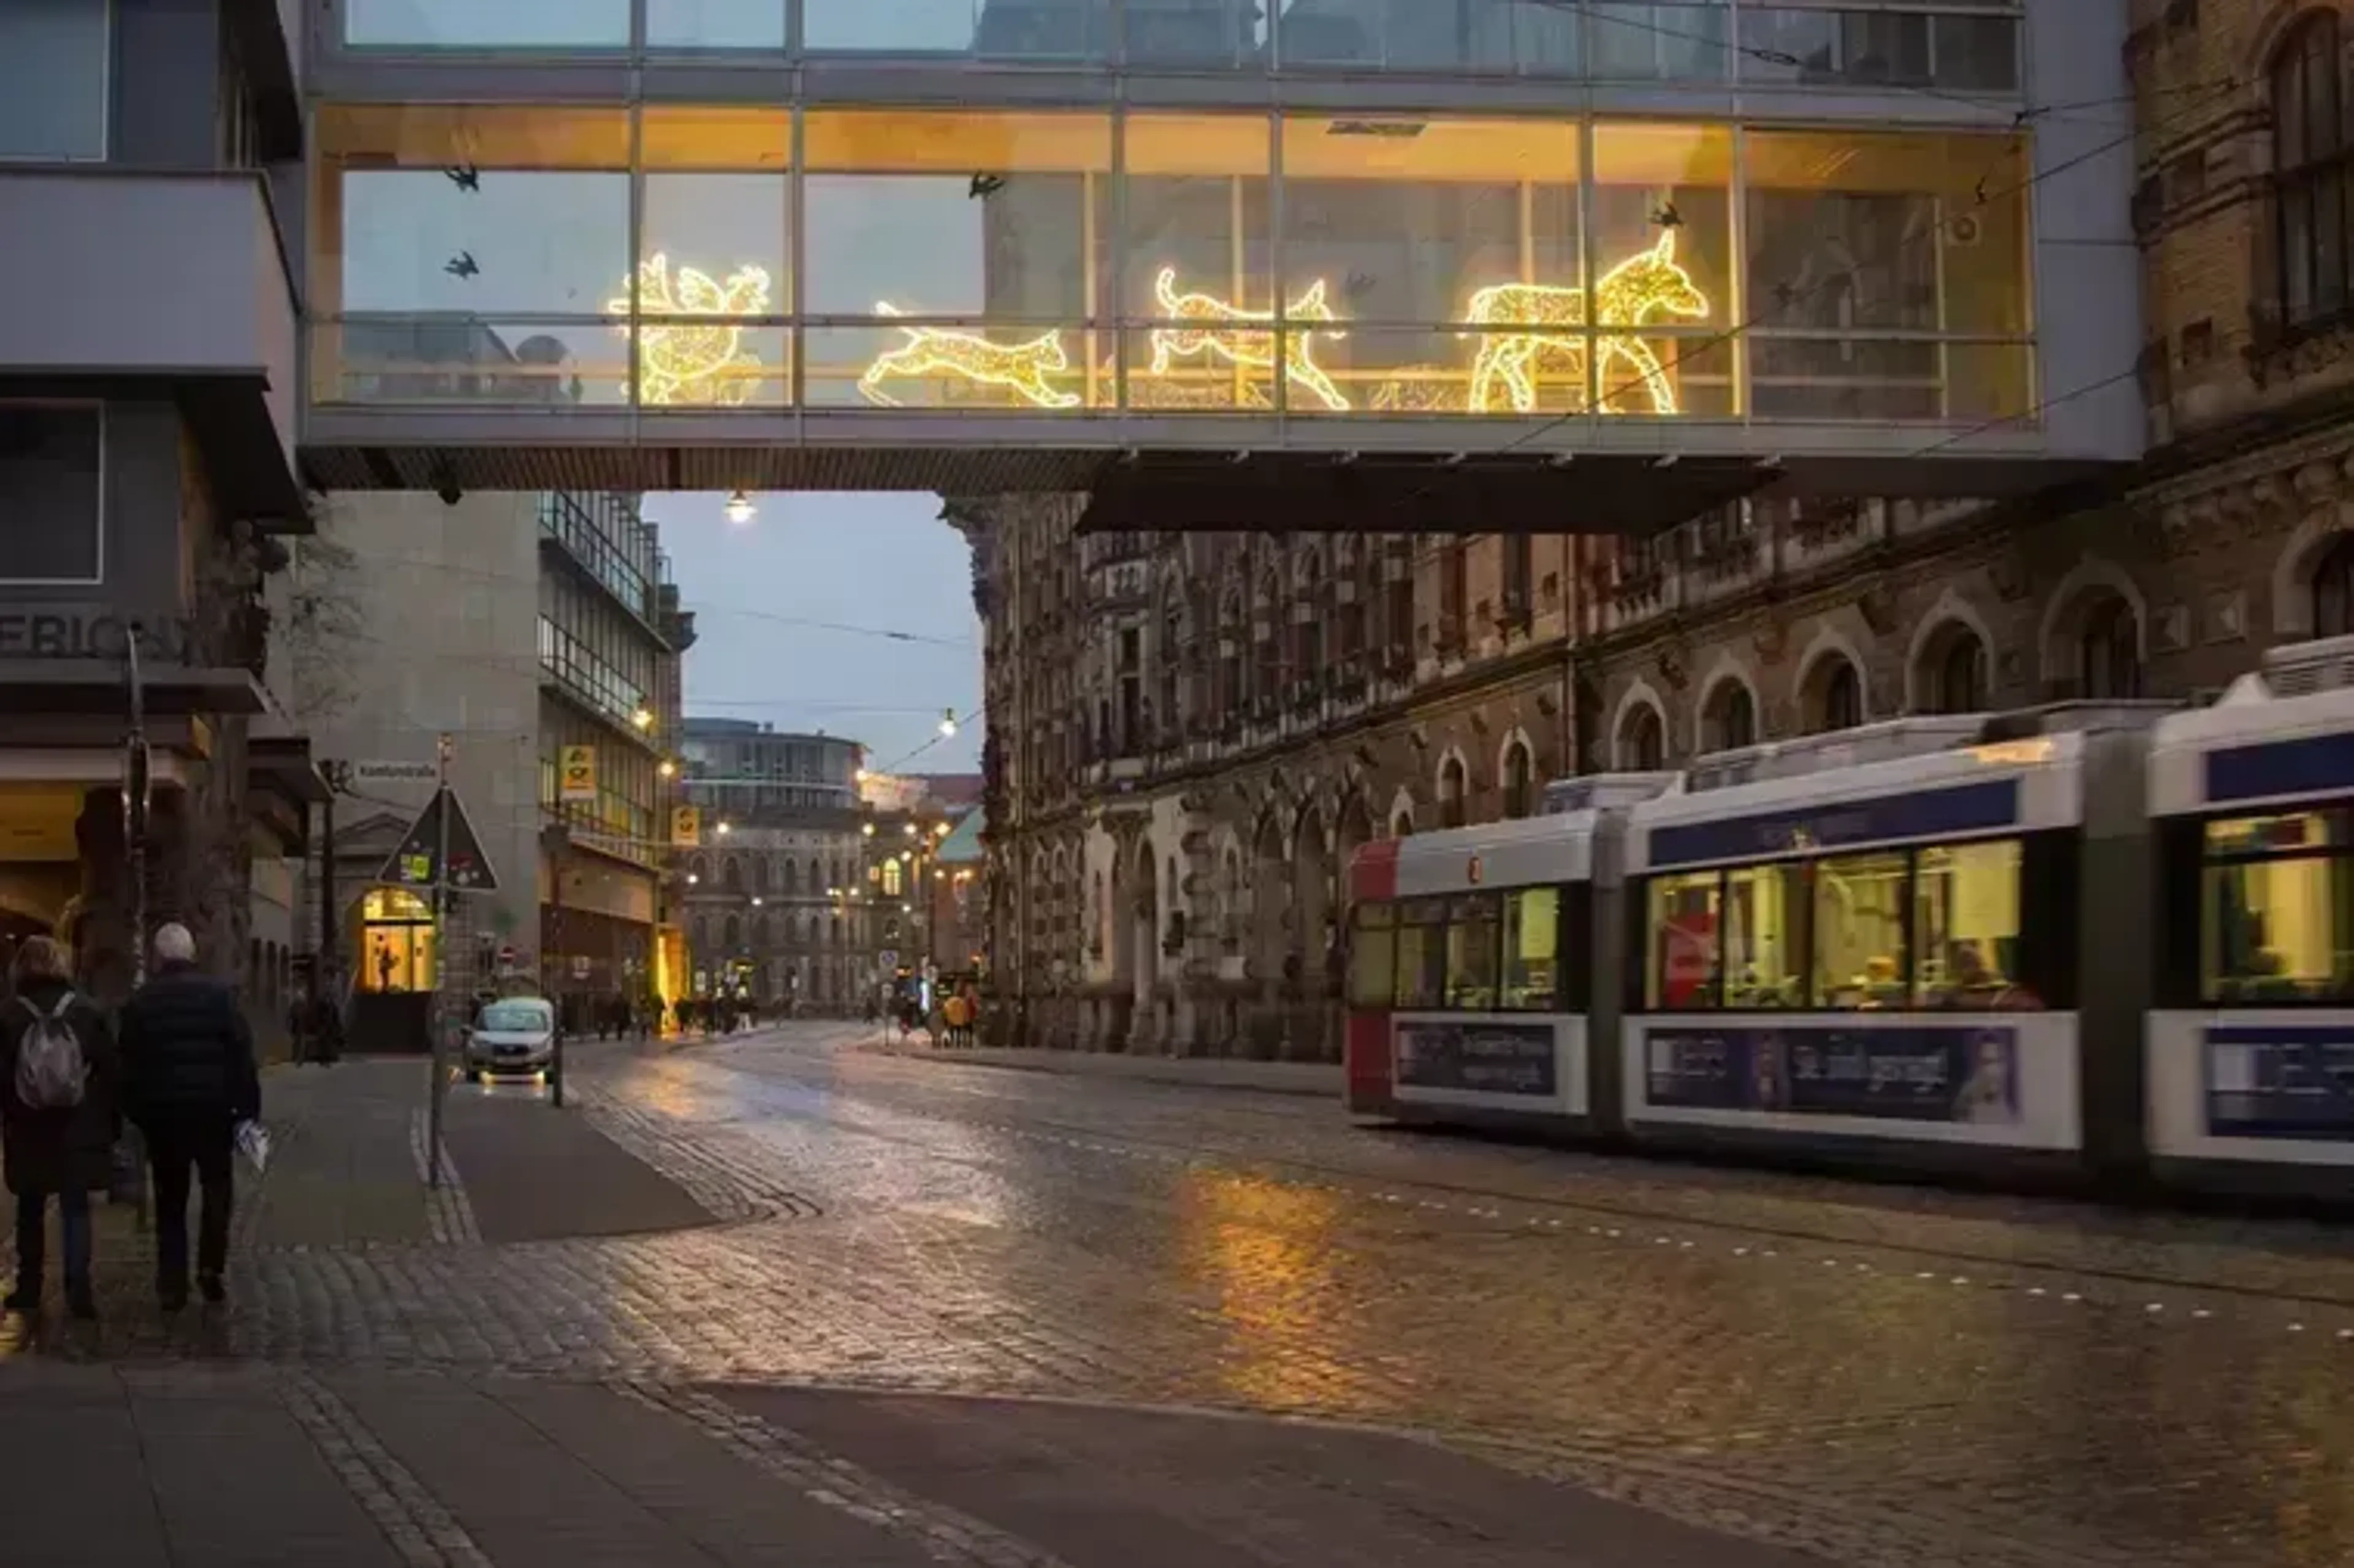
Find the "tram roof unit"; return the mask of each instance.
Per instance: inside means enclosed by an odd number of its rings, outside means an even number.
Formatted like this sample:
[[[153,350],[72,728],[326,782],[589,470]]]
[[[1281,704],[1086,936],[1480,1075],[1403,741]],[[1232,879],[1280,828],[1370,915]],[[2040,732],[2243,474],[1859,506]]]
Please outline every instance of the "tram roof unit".
[[[1757,862],[1908,842],[1960,841],[2076,826],[2084,820],[2082,761],[2094,735],[2148,729],[2172,709],[2155,703],[2069,703],[1999,714],[1901,719],[1831,735],[1769,744],[1708,759],[1687,774],[1685,787],[1632,810],[1627,867],[1636,873]]]
[[[2173,715],[2161,723],[2154,735],[2149,763],[2149,805],[2153,816],[2176,816],[2228,808],[2250,810],[2329,796],[2354,796],[2354,635],[2292,644],[2267,652],[2259,671],[2241,678],[2215,705]]]

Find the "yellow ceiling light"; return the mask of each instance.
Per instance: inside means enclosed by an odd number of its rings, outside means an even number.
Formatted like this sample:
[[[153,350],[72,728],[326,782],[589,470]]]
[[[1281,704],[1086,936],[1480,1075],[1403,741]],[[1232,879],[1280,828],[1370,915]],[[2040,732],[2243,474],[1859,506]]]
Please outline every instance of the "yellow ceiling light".
[[[1068,371],[1068,365],[1059,332],[1051,331],[1024,343],[996,344],[971,333],[924,326],[900,326],[908,342],[878,355],[859,380],[860,394],[877,406],[896,407],[898,401],[881,389],[881,382],[896,377],[954,376],[978,385],[1005,388],[1038,408],[1070,408],[1082,403],[1080,395],[1055,388],[1047,377]],[[875,313],[887,318],[904,314],[888,302],[877,302]]]
[[[750,399],[754,381],[745,372],[757,368],[760,361],[743,347],[744,327],[720,319],[706,323],[677,320],[641,321],[637,327],[639,355],[639,399],[643,405],[738,407]],[[749,265],[738,268],[722,283],[698,269],[683,266],[672,270],[666,254],[656,254],[640,263],[634,313],[639,318],[740,318],[762,314],[769,305],[771,280],[766,269]],[[626,294],[606,302],[606,313],[622,318],[617,328],[625,337],[631,332],[632,302]]]
[[[1568,286],[1511,283],[1479,290],[1472,297],[1466,315],[1469,323],[1547,329],[1485,335],[1473,369],[1469,401],[1473,413],[1500,412],[1499,391],[1511,412],[1530,413],[1537,409],[1536,373],[1549,359],[1583,376],[1586,349],[1584,335],[1567,330],[1588,325],[1586,291]],[[1712,312],[1711,302],[1675,260],[1675,230],[1670,228],[1652,247],[1621,261],[1602,275],[1594,291],[1602,323],[1640,327],[1659,316],[1704,320]],[[1606,381],[1613,366],[1623,366],[1647,388],[1655,415],[1680,413],[1674,388],[1654,350],[1641,337],[1604,332],[1593,338],[1596,374]],[[1610,387],[1602,388],[1602,412],[1613,412]]]
[[[1151,375],[1166,376],[1172,359],[1192,357],[1208,352],[1239,366],[1273,371],[1276,366],[1275,333],[1236,329],[1223,323],[1272,323],[1274,312],[1247,310],[1202,292],[1178,292],[1174,267],[1163,267],[1155,279],[1155,293],[1162,316],[1188,324],[1153,329],[1149,337],[1152,347]],[[1345,332],[1311,327],[1285,334],[1282,359],[1286,381],[1304,387],[1332,411],[1349,411],[1352,404],[1311,357],[1316,336],[1342,337]],[[1327,281],[1320,278],[1285,313],[1288,323],[1330,323],[1337,320],[1327,301]]]

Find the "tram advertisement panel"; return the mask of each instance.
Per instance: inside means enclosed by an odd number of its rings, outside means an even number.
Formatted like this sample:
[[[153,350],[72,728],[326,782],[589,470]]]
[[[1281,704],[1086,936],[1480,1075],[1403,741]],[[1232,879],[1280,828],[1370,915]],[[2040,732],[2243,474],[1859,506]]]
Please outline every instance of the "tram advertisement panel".
[[[1420,1088],[1553,1098],[1558,1094],[1554,1027],[1549,1023],[1414,1022],[1398,1023],[1395,1030],[1396,1083],[1401,1088]]]
[[[1870,1029],[1841,1025],[1710,1028],[1659,1027],[1648,1032],[1648,1100],[1652,1106],[1994,1125],[2020,1120],[2017,1031],[2005,1026],[1920,1024]]]
[[[2212,1136],[2354,1140],[2354,1026],[2341,1024],[2212,1026],[2204,1030],[2208,1130]]]

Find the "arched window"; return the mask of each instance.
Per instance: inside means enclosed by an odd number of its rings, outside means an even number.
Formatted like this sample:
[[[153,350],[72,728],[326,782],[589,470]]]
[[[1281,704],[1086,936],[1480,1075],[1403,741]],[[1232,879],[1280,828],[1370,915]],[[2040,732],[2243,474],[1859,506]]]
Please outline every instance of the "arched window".
[[[1451,828],[1464,825],[1466,818],[1466,796],[1468,789],[1468,775],[1463,762],[1458,758],[1450,758],[1442,765],[1437,791],[1442,826]]]
[[[1403,839],[1413,835],[1415,829],[1414,818],[1410,810],[1400,809],[1393,816],[1390,826],[1391,836],[1395,839]]]
[[[2274,56],[2270,76],[2279,305],[2282,322],[2291,325],[2330,320],[2345,312],[2354,292],[2349,291],[2349,167],[2354,146],[2344,121],[2338,19],[2333,12],[2310,16],[2290,34]]]
[[[1708,752],[1736,750],[1756,744],[1756,719],[1755,701],[1746,684],[1739,679],[1728,678],[1720,681],[1711,693],[1703,713],[1702,748]]]
[[[1862,721],[1863,712],[1861,677],[1854,664],[1843,655],[1834,654],[1826,658],[1816,678],[1816,696],[1813,704],[1814,733],[1827,734],[1858,726]]]
[[[2354,634],[2354,535],[2340,535],[2322,556],[2311,578],[2311,624],[2314,636],[2323,638]]]
[[[895,898],[902,896],[903,882],[900,862],[895,857],[883,863],[881,882],[884,896]]]
[[[796,863],[789,857],[781,860],[779,866],[780,893],[788,897],[797,895],[800,890]]]
[[[765,859],[757,855],[751,858],[748,874],[749,890],[756,895],[767,893],[768,880],[767,864]]]
[[[767,950],[770,941],[770,929],[768,916],[765,912],[754,914],[751,924],[751,943],[755,950]]]
[[[1637,703],[1622,720],[1617,751],[1619,768],[1627,771],[1644,772],[1658,771],[1665,766],[1666,751],[1664,726],[1659,711],[1648,703]]]
[[[730,855],[723,858],[722,885],[726,893],[735,894],[742,892],[742,876],[740,865],[737,857]]]
[[[2085,617],[2078,641],[2079,688],[2084,698],[2099,700],[2132,699],[2140,695],[2140,663],[2137,624],[2132,606],[2120,595],[2110,593],[2094,604]]]
[[[731,913],[724,918],[724,945],[726,956],[732,958],[740,951],[742,943],[742,927],[738,916]]]
[[[1974,631],[1958,628],[1946,639],[1930,673],[1928,698],[1931,712],[1949,715],[1967,715],[1983,711],[1987,701],[1986,649]]]
[[[1503,771],[1503,805],[1506,818],[1517,820],[1529,817],[1534,810],[1532,762],[1527,746],[1515,741],[1507,752]]]
[[[807,887],[810,894],[815,895],[822,891],[822,869],[821,861],[813,855],[807,863]]]

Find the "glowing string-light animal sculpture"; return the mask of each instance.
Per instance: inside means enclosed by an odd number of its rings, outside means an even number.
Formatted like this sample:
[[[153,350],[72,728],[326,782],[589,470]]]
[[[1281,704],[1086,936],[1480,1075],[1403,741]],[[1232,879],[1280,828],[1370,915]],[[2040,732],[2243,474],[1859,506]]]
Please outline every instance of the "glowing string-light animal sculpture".
[[[1586,291],[1573,287],[1514,283],[1481,289],[1472,296],[1465,319],[1475,325],[1550,329],[1486,334],[1472,372],[1469,403],[1474,413],[1500,412],[1499,391],[1514,412],[1530,413],[1537,409],[1536,375],[1548,364],[1584,378],[1587,341],[1580,331],[1588,324]],[[1659,316],[1704,320],[1711,313],[1710,302],[1675,260],[1675,230],[1670,228],[1650,248],[1616,264],[1595,283],[1596,318],[1606,326],[1639,327]],[[1609,379],[1613,367],[1623,366],[1646,389],[1655,415],[1679,414],[1677,393],[1654,349],[1638,334],[1605,331],[1592,338],[1603,413],[1617,413]]]
[[[1152,329],[1150,374],[1165,376],[1172,359],[1210,353],[1243,367],[1273,371],[1277,364],[1276,334],[1270,331],[1238,329],[1218,323],[1273,322],[1274,312],[1246,310],[1204,293],[1177,291],[1175,268],[1164,266],[1156,276],[1155,293],[1162,316],[1186,324]],[[1286,381],[1304,387],[1332,411],[1349,411],[1351,403],[1312,357],[1313,338],[1346,336],[1341,331],[1312,327],[1285,333],[1282,357]],[[1319,279],[1284,313],[1289,323],[1329,323],[1338,320],[1328,302],[1326,281]]]
[[[900,405],[880,387],[889,378],[930,376],[952,376],[981,386],[1003,388],[1040,408],[1070,408],[1084,401],[1078,394],[1055,388],[1047,377],[1068,371],[1068,365],[1059,332],[1051,331],[1025,342],[1009,344],[994,343],[973,334],[933,327],[903,325],[898,329],[909,341],[877,356],[860,378],[858,390],[871,402],[890,408]],[[905,313],[886,302],[877,302],[876,313],[890,318]]]
[[[740,406],[750,400],[759,360],[743,346],[744,328],[726,319],[761,315],[769,300],[770,274],[763,269],[749,265],[738,268],[722,283],[692,266],[672,270],[666,253],[644,259],[638,270],[636,302],[640,402],[646,405]],[[626,293],[605,303],[606,313],[623,318],[615,329],[626,337],[631,334],[632,302]]]

